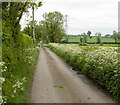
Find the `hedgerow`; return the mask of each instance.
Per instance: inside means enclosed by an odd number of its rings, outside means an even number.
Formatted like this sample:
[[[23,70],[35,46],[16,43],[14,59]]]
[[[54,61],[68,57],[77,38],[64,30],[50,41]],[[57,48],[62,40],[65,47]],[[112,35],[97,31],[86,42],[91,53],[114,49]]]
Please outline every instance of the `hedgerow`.
[[[42,4],[41,0],[35,3],[31,2],[2,2],[2,8],[0,9],[1,11],[2,18],[0,22],[2,25],[2,30],[0,34],[0,38],[2,35],[2,46],[0,42],[0,46],[2,49],[2,60],[1,58],[0,60],[0,67],[2,66],[1,71],[2,71],[2,75],[0,77],[2,85],[0,87],[2,87],[0,93],[3,92],[0,95],[0,104],[3,103],[7,102],[8,103],[24,103],[28,101],[28,90],[31,80],[32,82],[33,73],[35,69],[35,65],[39,51],[39,47],[33,46],[33,42],[31,37],[22,33],[21,29],[21,25],[20,22],[24,13],[29,13],[29,8],[37,8],[43,5]],[[1,57],[1,55],[0,54],[0,59]]]
[[[95,46],[95,49],[92,47],[91,46],[92,50],[91,49],[86,51],[87,50],[83,50],[84,48],[83,49],[76,45],[71,45],[53,44],[49,44],[49,46],[48,47],[54,52],[62,58],[67,62],[69,63],[75,68],[80,71],[85,75],[96,82],[99,85],[103,88],[107,90],[114,98],[116,100],[119,102],[120,102],[120,69],[120,65],[118,57],[120,56],[120,54],[117,49],[113,48],[96,48]]]
[[[33,79],[33,76],[36,64],[37,57],[39,53],[39,47],[35,46],[34,48],[33,43],[33,41],[31,37],[27,35],[23,34],[20,30],[17,34],[16,37],[11,36],[13,35],[10,27],[6,27],[4,24],[4,20],[3,22],[2,29],[3,29],[2,42],[2,62],[0,62],[0,66],[2,66],[1,73],[2,71],[2,77],[0,77],[0,83],[2,83],[2,89],[1,87],[2,93],[0,96],[0,103],[28,103],[29,99],[29,88],[31,83]]]

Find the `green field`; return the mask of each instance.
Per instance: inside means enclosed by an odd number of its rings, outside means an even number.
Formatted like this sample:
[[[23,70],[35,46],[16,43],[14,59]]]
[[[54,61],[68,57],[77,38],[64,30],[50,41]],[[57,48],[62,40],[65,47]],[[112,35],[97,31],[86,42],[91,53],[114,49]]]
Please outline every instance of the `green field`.
[[[104,47],[119,47],[119,44],[103,44]],[[88,46],[101,46],[98,44],[88,44]]]
[[[68,41],[69,42],[80,42],[80,38],[83,38],[83,36],[76,36],[72,37],[74,36],[69,36]],[[116,41],[112,38],[109,38],[101,37],[101,42],[114,42]],[[92,42],[97,42],[95,36],[92,36],[92,38],[88,37],[87,38],[87,42],[90,43],[88,42],[94,43]]]

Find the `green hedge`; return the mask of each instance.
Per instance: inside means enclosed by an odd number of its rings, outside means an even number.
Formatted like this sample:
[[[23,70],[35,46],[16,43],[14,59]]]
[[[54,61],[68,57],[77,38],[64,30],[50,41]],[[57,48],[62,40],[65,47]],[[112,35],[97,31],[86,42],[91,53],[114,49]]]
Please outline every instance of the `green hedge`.
[[[98,84],[109,92],[114,98],[116,100],[119,102],[120,102],[120,74],[119,63],[118,56],[119,54],[117,49],[113,48],[95,48],[91,47],[91,49],[89,48],[91,50],[86,51],[80,48],[79,46],[75,45],[70,45],[54,44],[50,44],[48,47],[54,52],[62,58],[67,62],[69,63],[75,68],[80,71],[85,75],[93,80]]]
[[[28,103],[29,93],[29,88],[31,83],[33,79],[33,76],[36,65],[37,58],[39,53],[39,47],[35,46],[34,48],[33,43],[33,42],[31,37],[22,33],[23,32],[18,31],[18,34],[14,37],[12,36],[13,34],[10,27],[6,27],[3,21],[2,30],[3,28],[2,43],[2,62],[0,62],[0,66],[2,66],[2,77],[0,77],[0,83],[4,83],[2,85],[2,99],[0,99],[0,104],[5,102],[10,103]],[[6,81],[1,81],[3,79]],[[1,98],[1,94],[0,96]]]

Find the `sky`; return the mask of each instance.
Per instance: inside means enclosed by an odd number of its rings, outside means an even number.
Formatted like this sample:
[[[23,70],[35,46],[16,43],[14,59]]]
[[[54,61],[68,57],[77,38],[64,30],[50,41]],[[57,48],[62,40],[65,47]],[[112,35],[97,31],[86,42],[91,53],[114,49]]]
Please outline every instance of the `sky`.
[[[68,15],[68,26],[66,30],[67,32],[67,34],[71,34],[76,35],[84,33],[85,32],[86,34],[89,29],[92,33],[93,36],[96,32],[100,32],[103,35],[108,34],[112,34],[114,30],[118,31],[118,1],[120,0],[42,0],[43,2],[43,6],[39,7],[36,11],[35,9],[35,20],[39,21],[43,20],[42,14],[43,15],[46,11],[47,13],[51,12],[58,11],[65,16],[66,15]],[[22,28],[24,28],[27,23],[28,22],[24,20],[26,19],[30,20],[30,17],[29,15],[28,19],[26,15],[24,15],[21,21]],[[31,16],[32,11],[33,10],[30,10],[30,14]]]

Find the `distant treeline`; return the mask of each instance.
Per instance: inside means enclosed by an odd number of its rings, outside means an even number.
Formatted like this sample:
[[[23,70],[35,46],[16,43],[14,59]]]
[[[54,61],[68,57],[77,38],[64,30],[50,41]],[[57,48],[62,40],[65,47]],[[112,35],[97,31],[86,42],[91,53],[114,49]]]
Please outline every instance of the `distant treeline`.
[[[81,42],[63,42],[65,41],[61,42],[61,44],[79,44]],[[120,42],[117,43],[113,42],[101,42],[104,44],[120,44]],[[96,42],[89,42],[86,44],[100,44],[98,42],[94,43]]]

